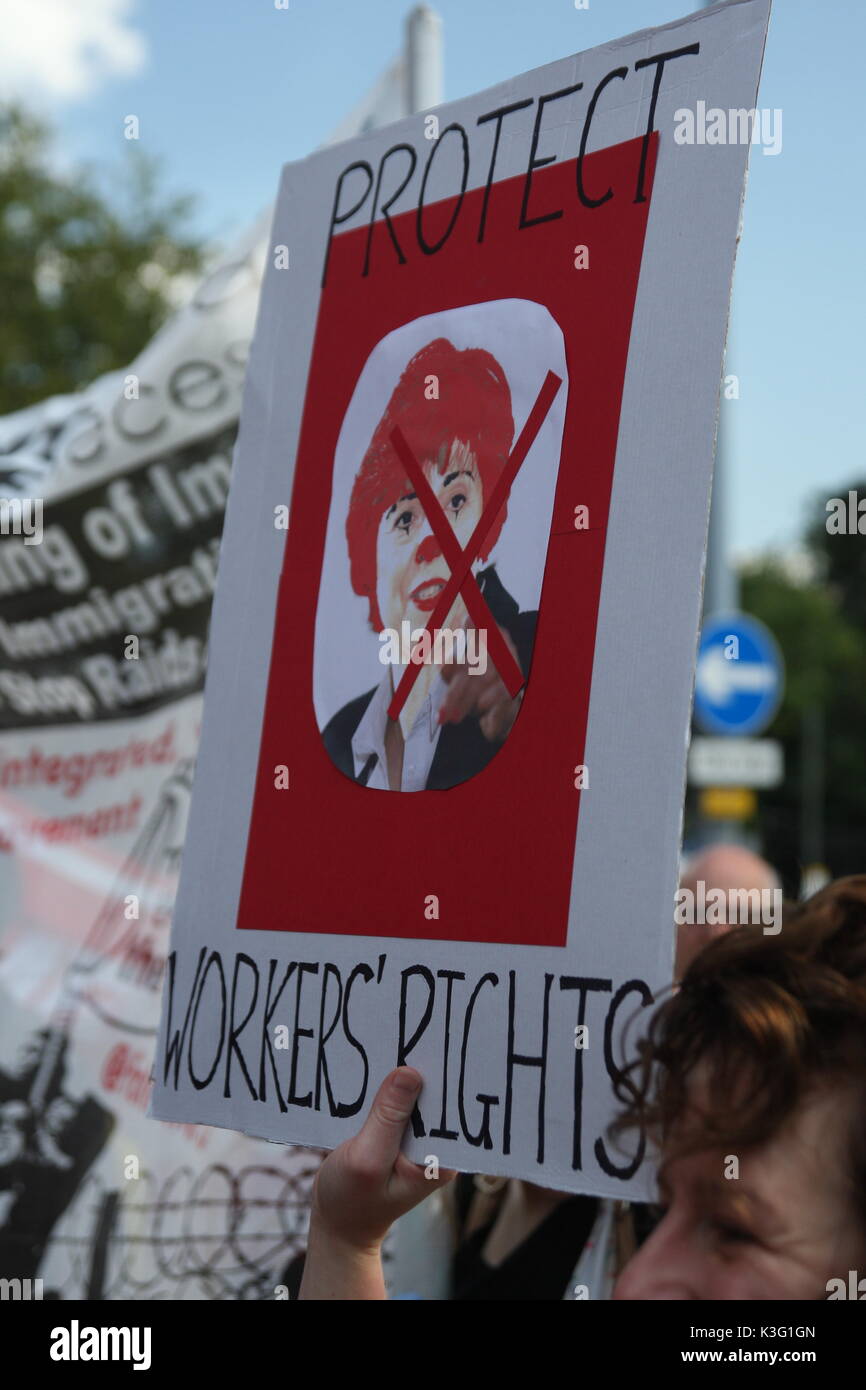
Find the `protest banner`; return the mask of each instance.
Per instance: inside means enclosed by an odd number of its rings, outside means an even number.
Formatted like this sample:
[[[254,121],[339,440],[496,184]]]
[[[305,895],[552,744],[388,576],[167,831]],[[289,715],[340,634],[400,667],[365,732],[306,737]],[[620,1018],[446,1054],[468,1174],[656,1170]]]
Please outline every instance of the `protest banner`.
[[[231,1127],[283,1142],[331,1146],[355,1132],[379,1081],[394,1064],[412,1063],[426,1079],[406,1145],[415,1161],[533,1179],[555,1188],[623,1197],[646,1193],[643,1138],[618,1147],[607,1134],[627,1041],[672,973],[674,899],[707,515],[728,305],[750,137],[712,145],[681,140],[683,108],[754,111],[769,0],[738,0],[583,54],[284,167],[246,385],[214,612],[201,746],[165,980],[151,1113],[161,1119]]]
[[[208,623],[247,350],[253,326],[268,227],[259,222],[199,285],[190,301],[126,370],[101,379],[81,394],[57,399],[0,420],[0,491],[11,509],[18,498],[39,525],[0,538],[0,932],[0,1275],[7,1280],[40,1280],[44,1298],[83,1299],[272,1297],[287,1263],[304,1239],[309,1188],[319,1160],[305,1150],[279,1150],[230,1131],[157,1124],[146,1117],[159,994],[198,739]],[[126,659],[131,635],[139,638],[138,660]]]
[[[8,522],[0,540],[0,823],[0,1277],[27,1282],[37,1271],[46,1299],[286,1299],[285,1269],[304,1244],[311,1186],[321,1153],[273,1146],[234,1132],[158,1123],[146,1116],[160,990],[198,743],[210,608],[244,376],[268,242],[269,211],[210,270],[186,302],[126,369],[108,374],[79,394],[54,398],[0,419],[0,495]],[[398,55],[331,135],[327,145],[399,118],[422,100],[437,100],[441,79],[439,20],[428,12],[411,12]]]

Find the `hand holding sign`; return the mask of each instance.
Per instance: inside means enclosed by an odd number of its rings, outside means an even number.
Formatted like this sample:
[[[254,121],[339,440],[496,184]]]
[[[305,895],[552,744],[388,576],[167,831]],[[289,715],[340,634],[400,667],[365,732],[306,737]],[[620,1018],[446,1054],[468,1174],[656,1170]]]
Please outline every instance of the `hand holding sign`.
[[[308,1252],[300,1299],[385,1299],[379,1254],[380,1246],[392,1223],[457,1175],[452,1171],[443,1169],[436,1178],[428,1176],[428,1169],[411,1162],[401,1151],[403,1135],[423,1083],[418,1071],[402,1066],[388,1074],[377,1093],[362,1130],[330,1153],[319,1171],[314,1189]]]

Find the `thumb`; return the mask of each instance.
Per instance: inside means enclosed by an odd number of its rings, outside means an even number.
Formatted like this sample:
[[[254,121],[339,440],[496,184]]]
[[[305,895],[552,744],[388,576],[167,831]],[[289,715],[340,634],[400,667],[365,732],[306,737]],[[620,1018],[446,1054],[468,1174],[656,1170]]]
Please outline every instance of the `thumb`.
[[[412,1068],[404,1066],[393,1071],[385,1078],[375,1097],[365,1123],[353,1142],[354,1157],[366,1171],[381,1170],[384,1175],[389,1174],[400,1152],[404,1132],[423,1084],[421,1075]]]

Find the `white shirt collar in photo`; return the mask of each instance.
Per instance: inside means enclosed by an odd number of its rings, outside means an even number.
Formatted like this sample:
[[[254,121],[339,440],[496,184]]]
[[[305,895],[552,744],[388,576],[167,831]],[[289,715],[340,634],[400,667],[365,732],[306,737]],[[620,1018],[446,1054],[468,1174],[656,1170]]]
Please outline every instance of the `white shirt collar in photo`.
[[[424,791],[443,726],[439,724],[438,717],[447,693],[447,684],[438,672],[404,743],[401,791]],[[351,739],[355,776],[359,776],[371,755],[375,754],[377,760],[366,782],[367,787],[388,790],[385,734],[387,723],[387,710],[392,697],[391,672],[389,668],[380,681]]]

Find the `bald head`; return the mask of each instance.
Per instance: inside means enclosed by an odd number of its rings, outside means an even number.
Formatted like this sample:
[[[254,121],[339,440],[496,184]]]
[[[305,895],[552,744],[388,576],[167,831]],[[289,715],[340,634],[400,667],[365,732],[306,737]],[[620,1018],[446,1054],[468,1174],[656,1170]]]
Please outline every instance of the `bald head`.
[[[699,891],[698,885],[703,882],[705,894],[718,889],[726,894],[731,890],[744,890],[771,891],[780,888],[780,881],[772,866],[751,851],[736,845],[722,844],[705,849],[688,861],[683,870],[680,886],[698,897]],[[713,924],[697,922],[678,926],[676,965],[676,978],[680,979],[695,955],[713,938],[725,932],[730,924],[726,922]]]

